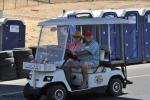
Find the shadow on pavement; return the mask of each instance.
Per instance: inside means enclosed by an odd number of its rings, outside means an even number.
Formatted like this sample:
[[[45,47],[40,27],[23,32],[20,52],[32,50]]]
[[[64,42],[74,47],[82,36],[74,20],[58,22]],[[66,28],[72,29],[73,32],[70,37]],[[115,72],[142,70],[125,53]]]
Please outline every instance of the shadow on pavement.
[[[0,84],[0,100],[25,100],[25,99],[22,92],[23,92],[23,87],[25,86],[16,85],[12,85]],[[108,95],[95,93],[87,93],[89,94],[79,95],[75,95],[67,99],[68,100],[140,100],[142,99],[138,99],[126,97],[120,97],[122,96],[116,97],[109,97]],[[46,100],[46,98],[42,98],[39,100]],[[128,94],[126,93],[122,94],[124,95]]]
[[[20,91],[23,91],[23,87],[25,86],[15,85],[10,85],[0,84],[0,94],[8,93]]]
[[[24,100],[23,93],[22,95],[23,87],[25,86],[13,85],[0,84],[0,100]]]
[[[68,100],[140,100],[142,99],[137,99],[125,97],[111,97],[107,95],[103,94],[98,94],[92,93],[94,94],[90,94],[80,95],[81,96],[77,95],[69,98]],[[122,94],[124,95],[128,94],[126,93]]]

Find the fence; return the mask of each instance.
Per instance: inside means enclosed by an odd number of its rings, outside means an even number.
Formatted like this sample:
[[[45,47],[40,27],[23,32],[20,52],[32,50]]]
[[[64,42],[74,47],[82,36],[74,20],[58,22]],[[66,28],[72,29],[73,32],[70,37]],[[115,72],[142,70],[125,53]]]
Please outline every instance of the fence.
[[[84,2],[97,1],[101,1],[99,0],[34,0],[36,1],[46,3],[67,3],[80,2]]]
[[[81,2],[85,2],[98,1],[102,1],[100,0],[0,0],[0,10],[13,9],[21,7],[32,6],[37,6],[41,3],[70,3]],[[115,0],[117,1],[119,0]]]
[[[0,10],[11,9],[22,7],[31,6],[35,6],[39,5],[40,1],[39,3],[39,0],[0,0]]]

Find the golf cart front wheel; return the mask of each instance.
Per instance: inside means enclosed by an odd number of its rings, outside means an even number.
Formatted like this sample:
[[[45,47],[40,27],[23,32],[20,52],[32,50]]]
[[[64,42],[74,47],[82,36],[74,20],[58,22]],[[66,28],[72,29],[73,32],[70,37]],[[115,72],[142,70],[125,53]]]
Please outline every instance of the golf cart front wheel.
[[[40,91],[41,90],[37,90],[33,88],[28,84],[30,83],[27,83],[24,88],[23,92],[24,96],[26,99],[27,100],[39,100],[41,96]]]
[[[66,100],[66,90],[63,85],[62,85],[56,84],[58,85],[53,85],[48,88],[47,91],[47,95],[46,93],[47,99],[48,100]]]
[[[108,90],[109,95],[114,96],[118,96],[122,94],[123,83],[122,82],[119,78],[114,78],[112,79],[111,79],[109,83]]]

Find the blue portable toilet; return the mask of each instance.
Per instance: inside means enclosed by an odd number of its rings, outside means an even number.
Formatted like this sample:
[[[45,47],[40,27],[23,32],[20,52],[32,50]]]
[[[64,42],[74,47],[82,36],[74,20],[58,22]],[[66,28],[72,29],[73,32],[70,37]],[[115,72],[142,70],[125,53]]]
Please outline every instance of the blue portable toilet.
[[[141,26],[142,28],[141,23],[142,22],[140,14],[140,10],[136,9],[125,9],[124,11],[124,15],[123,13],[122,18],[128,19],[129,20],[133,20],[131,21],[135,23],[129,24],[124,25],[124,41],[125,55],[124,53],[125,57],[126,64],[131,64],[142,63],[142,38],[141,38],[142,36],[141,31],[142,33],[141,29],[142,31]]]
[[[10,50],[14,48],[26,47],[25,46],[25,26],[23,21],[19,19],[11,18],[1,18],[0,21],[0,50]]]
[[[111,45],[110,43],[111,49],[111,60],[121,60],[121,49],[120,38],[119,25],[110,25],[110,39],[111,37],[110,41]],[[101,25],[101,45],[104,46],[108,44],[108,25]],[[103,10],[100,16],[100,17],[105,18],[114,17],[118,17],[116,11],[117,10]]]
[[[68,30],[70,34],[69,35],[69,41],[72,42],[71,36],[76,32],[74,31],[79,31],[83,33],[86,31],[90,31],[93,32],[94,36],[94,39],[96,39],[96,26],[94,25],[90,27],[83,25],[85,26],[80,27],[82,26],[70,26],[70,28]],[[68,13],[67,12],[67,16],[66,14],[67,18],[93,18],[94,16],[91,10],[84,10],[80,11],[76,11]]]
[[[150,9],[146,9],[142,12],[144,12],[143,21],[143,44],[144,52],[143,57],[144,61],[145,61],[149,62],[150,60]]]

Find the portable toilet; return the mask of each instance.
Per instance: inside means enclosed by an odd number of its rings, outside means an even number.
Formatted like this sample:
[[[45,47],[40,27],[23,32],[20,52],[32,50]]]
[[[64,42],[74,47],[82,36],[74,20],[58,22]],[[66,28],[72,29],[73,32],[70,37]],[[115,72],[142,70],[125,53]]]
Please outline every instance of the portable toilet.
[[[93,32],[94,36],[94,39],[96,39],[96,25],[91,25],[93,26],[89,25],[83,26],[76,25],[78,26],[70,26],[70,28],[68,30],[70,34],[69,35],[68,42],[69,40],[72,44],[73,40],[72,42],[72,37],[71,37],[75,32],[76,31],[81,31],[79,32],[83,33],[87,31],[89,31]],[[93,18],[94,16],[92,12],[92,10],[82,10],[78,11],[69,11],[69,13],[67,12],[64,16],[68,18]]]
[[[148,61],[149,63],[150,59],[150,9],[146,9],[142,12],[144,12],[143,21],[143,42],[144,56],[143,54],[144,61]]]
[[[1,18],[0,21],[0,50],[10,50],[14,48],[26,47],[25,46],[25,26],[23,21],[19,19],[11,18]]]
[[[124,14],[122,14],[122,18],[129,19],[127,20],[132,20],[133,23],[132,24],[128,24],[124,25],[124,40],[125,58],[126,64],[132,64],[141,63],[142,61],[142,37],[141,39],[142,35],[142,31],[141,26],[142,28],[141,24],[142,22],[140,14],[141,14],[141,10],[139,9],[125,9],[124,12]]]
[[[110,38],[111,53],[111,60],[121,60],[121,49],[120,38],[119,25],[110,25],[110,36],[111,40]],[[101,45],[104,46],[108,44],[108,25],[101,25]],[[117,10],[113,10],[109,9],[111,10],[103,10],[100,15],[100,17],[105,18],[114,17],[118,17],[116,11]]]

